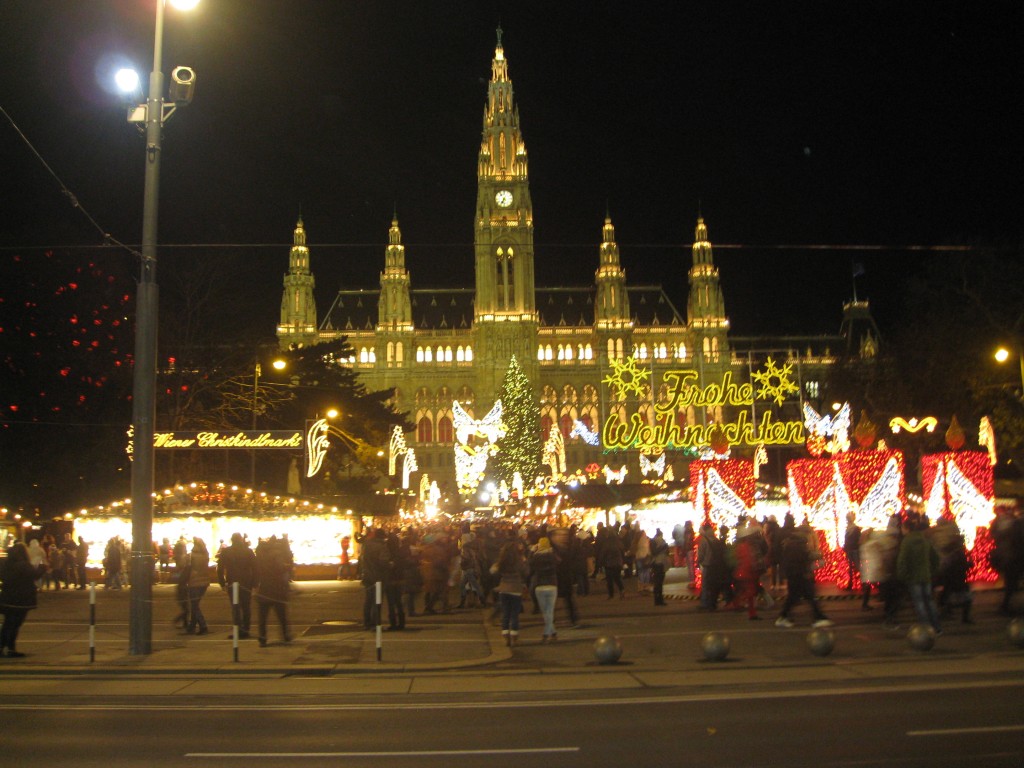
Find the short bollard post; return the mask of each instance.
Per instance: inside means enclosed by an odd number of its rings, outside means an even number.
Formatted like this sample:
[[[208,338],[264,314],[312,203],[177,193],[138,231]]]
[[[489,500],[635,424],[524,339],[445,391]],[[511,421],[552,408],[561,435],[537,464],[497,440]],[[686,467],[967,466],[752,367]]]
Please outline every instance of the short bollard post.
[[[233,626],[233,659],[236,664],[239,660],[239,628],[238,624],[239,608],[239,584],[237,581],[232,583],[232,604]]]
[[[89,628],[89,655],[90,663],[95,662],[95,632],[96,610],[96,582],[90,582],[90,586],[89,601],[90,605]]]
[[[375,631],[376,637],[376,656],[378,661],[382,661],[382,630],[381,617],[382,595],[382,582],[378,580],[375,585],[376,621],[376,627]]]

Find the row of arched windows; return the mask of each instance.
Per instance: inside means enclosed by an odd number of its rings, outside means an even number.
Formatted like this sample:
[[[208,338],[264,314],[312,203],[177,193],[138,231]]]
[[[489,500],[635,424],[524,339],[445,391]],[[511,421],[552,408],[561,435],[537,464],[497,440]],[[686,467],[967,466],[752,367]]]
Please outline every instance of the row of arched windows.
[[[471,362],[473,359],[473,354],[472,347],[468,345],[464,346],[460,345],[454,349],[450,346],[439,346],[433,348],[429,346],[418,346],[416,349],[416,362],[420,363],[441,362]]]
[[[419,414],[417,421],[417,442],[421,444],[435,443],[450,444],[454,443],[454,430],[450,411],[437,415],[432,412],[426,411]]]
[[[452,347],[439,345],[435,347],[427,346],[416,346],[416,363],[473,362],[473,351],[470,345]],[[542,362],[555,360],[562,361],[576,360],[589,361],[594,359],[593,346],[589,344],[569,344],[543,344],[538,346],[537,359]],[[653,343],[649,345],[644,342],[632,345],[631,355],[640,360],[667,360],[671,359],[686,360],[688,351],[685,343]],[[376,351],[374,347],[359,347],[358,354],[342,362],[366,364],[376,364]],[[404,351],[403,342],[387,342],[387,364],[400,364],[404,363]],[[704,358],[709,361],[716,361],[719,356],[719,339],[714,337],[706,337],[703,341]],[[622,359],[624,355],[623,339],[607,339],[607,350],[609,359]]]
[[[539,345],[537,357],[538,361],[550,361],[556,359],[560,361],[577,359],[590,361],[594,358],[592,345],[588,343],[586,344],[558,344],[553,347],[551,344],[543,345]]]

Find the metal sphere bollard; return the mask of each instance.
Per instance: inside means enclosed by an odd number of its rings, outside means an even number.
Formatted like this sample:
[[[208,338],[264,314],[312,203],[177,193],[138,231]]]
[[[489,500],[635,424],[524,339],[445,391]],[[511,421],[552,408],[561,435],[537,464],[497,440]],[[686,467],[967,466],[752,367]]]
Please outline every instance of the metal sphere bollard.
[[[833,651],[835,644],[835,635],[832,630],[825,628],[814,628],[808,634],[806,640],[808,647],[812,654],[819,656],[827,656]]]
[[[1024,618],[1018,617],[1010,621],[1007,630],[1008,636],[1012,644],[1018,647],[1024,648]]]
[[[727,656],[730,649],[730,641],[728,636],[720,632],[709,632],[702,638],[702,648],[705,659],[711,661],[723,661]]]
[[[594,653],[598,662],[603,665],[616,663],[620,658],[623,651],[622,645],[618,638],[614,636],[602,636],[597,638],[594,644]]]
[[[907,639],[912,648],[919,651],[927,651],[932,649],[935,643],[936,635],[934,629],[926,624],[914,624],[909,630],[907,634]]]

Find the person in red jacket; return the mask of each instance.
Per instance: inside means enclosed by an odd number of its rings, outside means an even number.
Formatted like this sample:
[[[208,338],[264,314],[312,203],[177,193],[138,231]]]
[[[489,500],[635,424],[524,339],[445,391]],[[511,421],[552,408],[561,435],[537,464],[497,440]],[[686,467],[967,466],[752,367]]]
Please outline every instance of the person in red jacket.
[[[737,587],[736,601],[739,606],[746,605],[749,620],[760,620],[755,607],[761,578],[765,570],[765,554],[767,546],[757,525],[749,521],[737,531],[737,543],[735,547],[735,562],[734,577]]]

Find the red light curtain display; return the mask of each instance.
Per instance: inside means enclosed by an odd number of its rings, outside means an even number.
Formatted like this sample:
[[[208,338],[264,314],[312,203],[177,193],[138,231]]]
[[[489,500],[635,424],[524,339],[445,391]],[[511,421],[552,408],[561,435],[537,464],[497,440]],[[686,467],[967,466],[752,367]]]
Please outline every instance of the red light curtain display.
[[[711,523],[717,530],[723,524],[733,526],[739,516],[753,514],[755,483],[752,460],[742,459],[724,460],[703,460],[690,462],[690,483],[694,493],[694,508],[703,523]]]
[[[932,520],[944,517],[954,520],[964,536],[968,550],[975,547],[978,528],[988,529],[994,517],[994,473],[988,454],[980,451],[957,451],[925,455],[922,459],[922,484],[924,491],[926,512]]]
[[[827,459],[800,459],[787,463],[791,511],[799,523],[806,516],[813,528],[823,532],[829,549],[840,548],[845,535],[847,514],[853,512],[861,528],[884,528],[892,514],[901,512],[906,505],[905,466],[902,452],[894,450],[879,451],[852,451]]]

